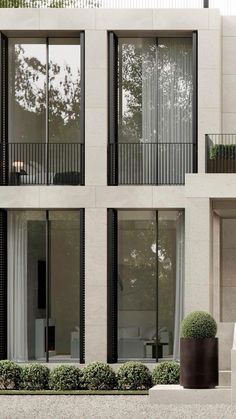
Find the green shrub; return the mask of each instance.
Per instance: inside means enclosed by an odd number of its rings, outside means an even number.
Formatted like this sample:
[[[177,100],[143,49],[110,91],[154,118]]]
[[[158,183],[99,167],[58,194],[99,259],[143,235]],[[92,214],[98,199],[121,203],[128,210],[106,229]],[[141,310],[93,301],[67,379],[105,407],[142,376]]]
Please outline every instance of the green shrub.
[[[57,367],[50,371],[49,382],[49,388],[52,390],[63,390],[61,391],[70,390],[75,390],[80,388],[81,377],[82,375],[81,370],[75,366],[66,365],[62,365],[58,367]]]
[[[209,313],[202,311],[195,311],[186,316],[186,318],[182,321],[181,330],[181,336],[184,338],[192,338],[199,339],[210,338],[215,337],[217,330],[217,325],[213,317]]]
[[[227,145],[221,144],[214,144],[209,147],[209,156],[210,160],[218,160],[222,159],[231,160],[235,160],[236,158],[236,145],[234,144],[225,144]]]
[[[50,371],[48,367],[41,364],[35,364],[37,363],[33,364],[27,365],[22,368],[20,380],[20,389],[25,390],[43,390],[48,388],[48,384],[49,376]]]
[[[83,388],[91,390],[107,390],[114,389],[117,383],[116,380],[116,375],[113,369],[107,364],[100,362],[92,362],[86,366],[83,370]]]
[[[12,361],[6,360],[2,360],[4,361],[0,361],[0,389],[3,390],[13,390],[18,389],[20,380],[21,371],[21,367],[14,362]]]
[[[124,390],[138,390],[149,389],[152,385],[152,378],[151,373],[147,367],[140,362],[131,361],[124,364],[118,369],[117,374],[118,388]]]
[[[153,384],[177,384],[179,383],[180,375],[180,366],[177,362],[173,361],[165,361],[158,364],[154,368],[152,374]]]

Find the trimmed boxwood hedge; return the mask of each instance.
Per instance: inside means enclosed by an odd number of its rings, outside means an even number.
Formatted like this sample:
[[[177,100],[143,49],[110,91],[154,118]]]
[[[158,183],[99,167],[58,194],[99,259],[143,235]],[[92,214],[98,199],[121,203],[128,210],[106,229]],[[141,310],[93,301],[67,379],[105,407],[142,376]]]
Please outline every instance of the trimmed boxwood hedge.
[[[117,372],[117,376],[118,388],[122,390],[142,390],[149,389],[152,385],[152,376],[150,371],[145,365],[140,362],[131,361],[124,364],[119,368]]]
[[[80,388],[81,388],[81,382],[82,372],[78,367],[69,365],[61,365],[51,370],[49,378],[49,388],[52,390],[76,390]]]
[[[181,327],[181,336],[184,338],[192,338],[196,339],[213,338],[216,336],[217,330],[217,326],[216,322],[212,316],[208,313],[203,311],[195,311],[188,314],[182,322]]]
[[[180,364],[174,361],[163,361],[156,365],[153,370],[152,375],[153,385],[159,384],[179,384],[180,376]]]
[[[50,370],[47,366],[40,364],[35,363],[24,366],[22,367],[20,378],[20,386],[19,384],[20,389],[25,390],[39,390],[48,389],[48,383]]]
[[[92,362],[85,367],[82,371],[82,388],[90,390],[111,390],[116,388],[117,384],[116,375],[114,371],[108,364],[101,362]]]
[[[46,365],[34,363],[28,364],[22,367],[16,363],[11,361],[0,361],[0,390],[6,391],[17,391],[22,394],[27,394],[27,392],[47,394],[47,392],[67,392],[67,394],[74,391],[76,394],[81,391],[90,394],[94,392],[100,392],[113,391],[115,394],[121,392],[144,392],[151,388],[153,384],[174,384],[178,382],[179,374],[179,366],[176,362],[170,361],[162,362],[156,365],[152,374],[146,365],[139,362],[131,361],[121,365],[116,373],[109,364],[99,362],[93,362],[82,368],[72,365],[64,364],[50,370]]]
[[[7,360],[3,360],[1,361],[0,362],[0,390],[14,390],[19,388],[20,379],[21,373],[21,368],[19,365],[12,361]]]

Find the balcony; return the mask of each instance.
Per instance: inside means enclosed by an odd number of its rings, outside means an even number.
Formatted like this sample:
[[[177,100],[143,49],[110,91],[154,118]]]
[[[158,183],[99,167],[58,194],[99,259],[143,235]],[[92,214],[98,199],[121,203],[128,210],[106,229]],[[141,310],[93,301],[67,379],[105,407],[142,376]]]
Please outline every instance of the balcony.
[[[236,11],[236,4],[235,0],[0,0],[0,8],[87,8],[112,9],[149,8],[157,9],[155,8],[216,8],[220,9],[222,15],[234,15]]]
[[[206,134],[206,173],[236,173],[236,134]]]
[[[185,182],[185,173],[196,173],[196,146],[192,143],[116,143],[109,145],[108,154],[109,177],[108,182],[111,185],[183,185]]]
[[[10,143],[0,145],[1,160],[3,163],[1,167],[0,180],[0,185],[7,185],[11,186],[22,185],[84,185],[84,145],[80,143]]]

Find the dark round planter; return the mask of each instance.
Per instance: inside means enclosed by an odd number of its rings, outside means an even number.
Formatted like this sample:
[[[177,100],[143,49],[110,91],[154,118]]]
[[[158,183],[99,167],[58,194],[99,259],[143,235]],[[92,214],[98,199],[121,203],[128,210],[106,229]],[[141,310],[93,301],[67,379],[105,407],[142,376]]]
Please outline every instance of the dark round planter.
[[[195,339],[187,338],[180,338],[180,384],[185,388],[199,389],[204,388],[213,388],[218,385],[218,339],[216,338]]]

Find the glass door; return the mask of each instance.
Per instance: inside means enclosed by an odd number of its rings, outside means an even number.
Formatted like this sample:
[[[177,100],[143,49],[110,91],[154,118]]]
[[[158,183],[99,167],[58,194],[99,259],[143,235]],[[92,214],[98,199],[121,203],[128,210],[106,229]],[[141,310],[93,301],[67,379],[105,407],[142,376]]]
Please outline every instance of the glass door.
[[[77,361],[83,361],[83,343],[84,335],[83,326],[84,322],[83,313],[83,275],[81,261],[83,245],[83,210],[78,211],[8,211],[8,278],[8,338],[9,358],[18,361],[36,360],[41,361],[60,361],[64,360]]]
[[[183,302],[184,252],[184,211],[172,210],[149,211],[145,210],[117,210],[117,278],[112,280],[117,281],[116,290],[117,301],[113,300],[114,308],[117,303],[117,313],[113,313],[117,318],[117,347],[118,359],[122,360],[137,359],[153,361],[160,359],[179,359],[179,343],[180,323],[182,318]],[[116,328],[116,320],[112,326]]]

